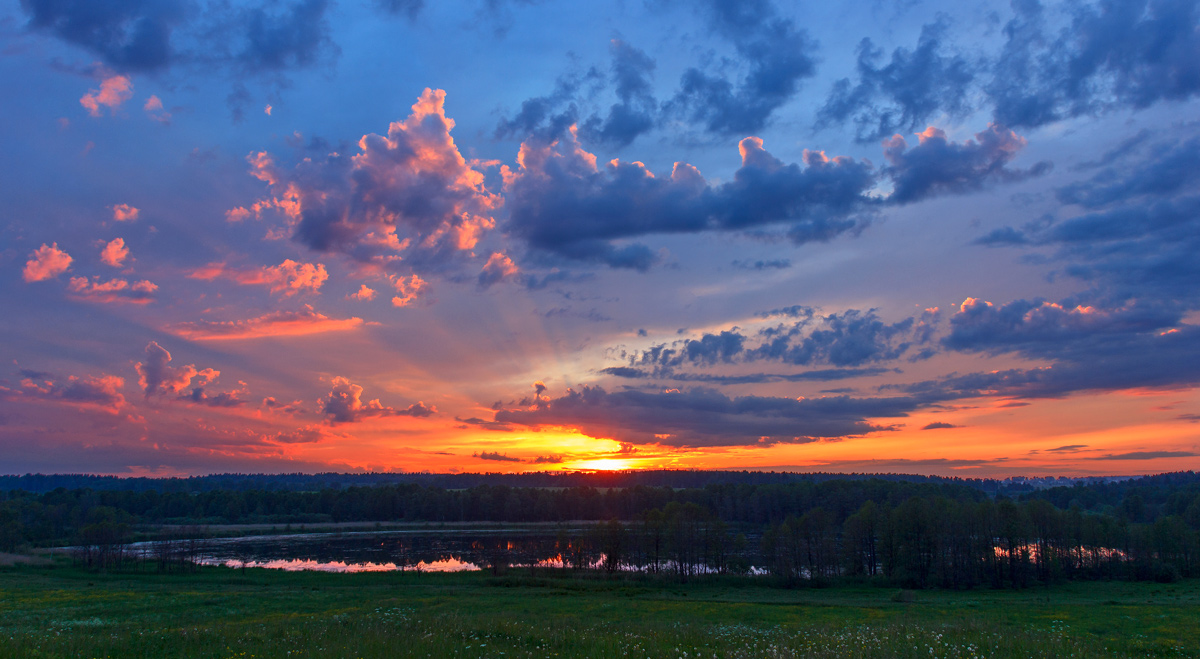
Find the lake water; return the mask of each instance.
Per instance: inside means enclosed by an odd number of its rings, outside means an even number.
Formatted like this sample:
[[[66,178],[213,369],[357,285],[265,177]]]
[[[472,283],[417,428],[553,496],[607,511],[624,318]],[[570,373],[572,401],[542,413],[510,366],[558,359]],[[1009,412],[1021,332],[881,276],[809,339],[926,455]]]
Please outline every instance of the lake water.
[[[489,569],[494,559],[501,557],[510,567],[564,567],[557,535],[543,530],[528,531],[507,529],[495,531],[462,530],[319,533],[246,537],[209,540],[199,555],[198,562],[211,565],[240,566],[288,570],[307,570],[345,573],[400,570],[442,572]],[[593,566],[598,566],[602,557],[598,552],[592,559]]]

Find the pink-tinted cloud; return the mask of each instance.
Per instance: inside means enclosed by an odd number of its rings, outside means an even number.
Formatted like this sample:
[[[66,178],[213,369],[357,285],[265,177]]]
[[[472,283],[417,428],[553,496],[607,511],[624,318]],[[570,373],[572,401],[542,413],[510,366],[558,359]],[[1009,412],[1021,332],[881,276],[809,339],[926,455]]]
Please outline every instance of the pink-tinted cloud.
[[[407,278],[401,277],[394,277],[393,284],[398,294],[392,298],[392,302],[393,306],[402,308],[409,305],[415,301],[419,295],[421,291],[427,287],[427,282],[415,274]]]
[[[132,283],[122,279],[112,279],[106,282],[101,282],[97,276],[90,280],[85,277],[71,277],[68,286],[68,290],[72,298],[88,301],[106,303],[119,303],[146,304],[154,300],[154,293],[158,290],[158,286],[150,281],[144,280]]]
[[[252,175],[271,186],[272,197],[265,201],[270,205],[295,210],[291,237],[319,251],[341,251],[360,261],[385,266],[397,263],[402,255],[409,267],[436,267],[454,254],[473,250],[483,233],[494,227],[493,213],[501,204],[501,197],[485,190],[483,164],[465,160],[450,134],[455,122],[444,115],[445,92],[427,89],[413,106],[409,118],[390,124],[387,136],[367,134],[358,141],[359,153],[350,156],[334,153],[323,159],[305,159],[289,172],[278,166],[268,152],[258,152],[248,155]]]
[[[173,115],[164,109],[163,103],[156,95],[152,95],[143,105],[143,109],[149,118],[160,123],[169,124]]]
[[[402,410],[382,405],[377,398],[364,403],[360,398],[364,388],[343,377],[335,377],[332,381],[331,393],[320,401],[322,412],[327,415],[331,423],[345,423],[356,422],[368,417],[399,416],[426,417],[436,413],[436,409],[431,406],[426,406],[420,401]]]
[[[288,336],[299,336],[337,331],[345,331],[360,328],[364,321],[356,317],[341,319],[331,318],[314,311],[311,306],[306,305],[303,311],[280,311],[245,320],[229,321],[200,321],[175,324],[166,329],[173,334],[191,340],[233,340]]]
[[[364,284],[363,284],[357,292],[346,295],[347,299],[351,299],[361,301],[368,301],[373,300],[376,296],[378,292]]]
[[[56,277],[69,269],[73,260],[71,256],[58,248],[57,243],[48,246],[44,244],[32,253],[26,263],[23,272],[23,277],[26,282],[42,281]]]
[[[126,402],[120,390],[124,385],[124,378],[111,375],[89,376],[79,377],[71,375],[64,381],[44,377],[22,379],[20,389],[12,390],[0,388],[0,397],[7,393],[9,397],[25,396],[48,400],[57,400],[88,408],[98,408],[115,415]]]
[[[210,280],[221,278],[229,279],[243,285],[264,285],[269,287],[272,293],[282,293],[285,298],[303,292],[317,293],[328,278],[328,272],[323,264],[300,263],[289,259],[276,266],[270,266],[259,269],[240,269],[230,268],[221,262],[210,263],[189,273],[188,278]]]
[[[129,254],[129,250],[125,245],[123,238],[118,237],[106,244],[101,252],[101,261],[104,263],[113,267],[121,267]]]
[[[135,368],[139,376],[139,384],[142,388],[147,399],[156,394],[170,394],[177,395],[189,387],[192,380],[199,372],[193,364],[175,368],[169,365],[172,360],[171,354],[156,342],[152,341],[145,347],[145,361],[136,363]]]
[[[137,208],[127,204],[116,204],[110,208],[113,212],[113,219],[117,221],[134,221],[138,219],[141,211]]]
[[[112,75],[102,80],[99,89],[93,89],[80,98],[80,103],[92,117],[99,117],[102,113],[101,107],[107,107],[110,112],[114,111],[133,96],[133,84],[128,76],[120,75]]]
[[[520,271],[515,263],[504,253],[496,252],[491,255],[479,274],[478,282],[481,287],[486,288],[516,275]]]

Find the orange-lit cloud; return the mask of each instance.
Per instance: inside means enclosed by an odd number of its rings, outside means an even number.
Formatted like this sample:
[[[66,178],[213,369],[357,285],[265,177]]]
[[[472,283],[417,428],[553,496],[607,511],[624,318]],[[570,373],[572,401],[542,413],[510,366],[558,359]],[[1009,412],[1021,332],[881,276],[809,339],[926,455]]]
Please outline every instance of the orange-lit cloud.
[[[392,302],[393,306],[402,308],[409,305],[416,300],[421,291],[427,287],[427,282],[414,273],[410,278],[399,277],[393,278],[393,285],[397,291],[398,295],[392,298]]]
[[[92,117],[98,117],[102,115],[101,106],[109,108],[110,112],[115,110],[132,97],[133,93],[133,84],[128,76],[120,75],[112,75],[102,80],[99,89],[93,89],[80,98],[80,103]]]
[[[376,296],[378,292],[364,284],[363,284],[357,292],[346,295],[347,299],[351,299],[361,301],[368,301],[373,300]]]
[[[129,250],[125,245],[123,238],[118,237],[106,244],[101,252],[101,261],[104,263],[113,267],[121,267],[129,254]]]
[[[73,260],[71,256],[58,248],[57,243],[48,246],[44,244],[32,253],[27,261],[23,270],[24,281],[29,282],[42,281],[56,277],[69,269]]]
[[[479,274],[478,282],[481,287],[486,288],[494,284],[513,277],[520,271],[511,258],[499,251],[491,255]]]
[[[362,327],[364,322],[361,318],[354,317],[343,319],[331,318],[313,310],[311,306],[306,305],[304,311],[281,311],[250,319],[233,321],[200,321],[174,324],[165,329],[171,333],[190,340],[236,340],[268,337],[299,336],[356,329]]]
[[[259,269],[237,269],[228,267],[222,262],[210,263],[189,273],[188,277],[193,279],[208,280],[223,278],[245,285],[264,285],[269,287],[272,293],[282,293],[285,298],[304,292],[317,293],[328,278],[328,272],[323,264],[301,263],[288,259],[276,266],[270,266]]]
[[[158,286],[150,281],[144,280],[132,283],[122,279],[112,279],[106,282],[100,282],[98,276],[89,281],[86,277],[71,277],[68,286],[68,290],[73,298],[95,302],[108,303],[119,303],[146,304],[154,300],[153,294],[158,290]]]
[[[120,390],[124,387],[124,379],[118,376],[108,375],[78,377],[73,375],[67,377],[65,381],[43,374],[38,377],[28,377],[23,379],[19,388],[15,389],[0,388],[0,397],[14,397],[21,396],[61,401],[84,408],[94,408],[113,414],[118,413],[126,401]]]
[[[135,368],[139,376],[139,383],[147,399],[154,394],[178,394],[190,386],[191,380],[200,373],[193,364],[180,367],[169,366],[172,359],[170,352],[152,340],[145,348],[145,361],[136,363]]]
[[[113,214],[113,219],[117,221],[134,221],[138,219],[141,211],[137,208],[127,204],[116,204],[111,207]]]

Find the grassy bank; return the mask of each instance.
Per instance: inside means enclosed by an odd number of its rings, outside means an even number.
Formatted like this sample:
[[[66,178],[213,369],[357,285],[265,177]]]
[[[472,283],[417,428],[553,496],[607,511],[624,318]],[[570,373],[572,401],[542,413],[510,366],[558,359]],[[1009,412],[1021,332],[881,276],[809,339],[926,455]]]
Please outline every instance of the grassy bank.
[[[97,574],[60,564],[53,567],[25,565],[0,569],[0,655],[18,657],[477,657],[981,657],[1200,656],[1200,582],[1193,580],[1167,585],[1127,583],[1079,583],[1026,591],[911,592],[871,587],[783,590],[744,580],[716,580],[685,584],[521,573],[499,578],[480,573],[436,574],[400,573],[330,574],[208,568],[192,574],[123,573]]]

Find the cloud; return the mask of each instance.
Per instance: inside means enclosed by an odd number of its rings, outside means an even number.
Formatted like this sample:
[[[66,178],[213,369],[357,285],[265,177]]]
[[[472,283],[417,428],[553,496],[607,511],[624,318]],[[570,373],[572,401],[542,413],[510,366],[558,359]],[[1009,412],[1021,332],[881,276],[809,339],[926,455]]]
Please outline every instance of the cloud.
[[[72,257],[58,247],[56,242],[49,246],[43,244],[31,254],[23,269],[23,279],[27,282],[42,281],[56,277],[69,269],[73,261]]]
[[[760,271],[774,269],[786,269],[792,266],[790,259],[779,259],[775,260],[758,260],[754,261],[746,260],[735,260],[730,264],[735,268],[743,270],[751,270]]]
[[[101,107],[107,107],[111,113],[132,97],[133,93],[133,85],[129,77],[122,75],[111,75],[105,77],[101,82],[99,89],[93,89],[80,98],[80,103],[92,117],[98,117],[102,115]]]
[[[315,311],[308,304],[300,311],[280,311],[245,320],[225,321],[200,321],[179,323],[168,326],[166,330],[185,339],[201,341],[222,340],[239,340],[269,337],[300,336],[337,331],[345,331],[361,328],[364,322],[361,318],[354,317],[343,319],[331,318]]]
[[[424,0],[375,0],[375,4],[386,13],[393,15],[404,15],[411,21],[415,21],[424,7]]]
[[[106,282],[100,281],[99,277],[95,277],[91,280],[85,277],[72,277],[69,281],[67,289],[71,298],[88,301],[103,303],[116,303],[147,304],[154,301],[154,295],[159,287],[155,284],[147,280],[136,281],[131,284],[128,280],[114,278]]]
[[[165,111],[162,101],[155,95],[151,95],[143,105],[143,109],[149,118],[157,122],[164,124],[169,124],[173,115],[169,112]]]
[[[918,318],[912,317],[890,324],[879,318],[874,310],[850,310],[821,315],[806,306],[768,312],[767,316],[786,315],[799,319],[760,329],[753,338],[736,327],[715,333],[706,333],[695,339],[683,339],[667,344],[658,344],[629,357],[629,366],[653,369],[650,374],[635,369],[605,370],[609,374],[625,377],[644,377],[648,375],[685,380],[700,380],[709,376],[675,373],[676,368],[762,361],[773,361],[800,366],[831,365],[841,368],[794,375],[757,374],[737,376],[713,376],[711,381],[724,383],[766,381],[828,380],[882,373],[887,369],[845,368],[896,360],[906,354],[912,346],[930,343],[939,317],[936,309],[928,310]]]
[[[416,300],[423,290],[427,289],[427,282],[415,274],[407,278],[403,277],[392,277],[392,284],[398,294],[392,298],[392,305],[398,308],[402,308],[410,305]]]
[[[311,67],[339,53],[329,35],[328,0],[299,0],[264,3],[257,6],[238,6],[225,3],[196,3],[189,0],[110,0],[99,4],[88,0],[23,0],[22,5],[32,29],[47,32],[102,59],[106,64],[124,72],[156,72],[173,66],[220,67],[242,74],[268,73]]]
[[[1092,458],[1096,460],[1145,460],[1186,457],[1196,457],[1200,454],[1189,451],[1137,451],[1117,454],[1109,454]]]
[[[955,425],[950,423],[942,422],[932,422],[922,427],[922,430],[948,429],[959,428],[962,426]]]
[[[496,461],[515,462],[522,462],[520,458],[510,456],[496,452],[483,451],[472,455],[472,457],[484,460]]]
[[[359,290],[354,293],[346,295],[346,299],[351,299],[361,301],[369,301],[374,299],[378,292],[364,284],[362,284]]]
[[[28,373],[18,389],[12,390],[0,386],[0,397],[10,396],[31,397],[45,400],[60,401],[88,408],[97,408],[116,415],[127,402],[121,392],[124,385],[124,379],[115,375],[84,376],[80,377],[71,375],[64,380],[47,373]]]
[[[404,409],[397,409],[382,405],[377,398],[364,403],[361,399],[363,388],[343,377],[333,377],[331,392],[319,401],[322,413],[326,415],[331,423],[347,423],[358,422],[365,418],[378,417],[408,416],[421,418],[430,416],[436,413],[436,408],[418,402]]]
[[[455,122],[444,115],[445,91],[426,89],[406,119],[390,124],[387,136],[367,134],[358,141],[358,153],[349,156],[334,152],[322,158],[306,158],[289,171],[276,166],[269,154],[251,154],[252,174],[269,185],[273,194],[267,204],[287,208],[292,238],[318,252],[341,252],[361,263],[384,269],[443,270],[457,258],[469,257],[482,236],[494,226],[493,214],[501,204],[501,198],[485,190],[483,164],[464,160],[450,134]]]
[[[139,384],[142,388],[147,399],[154,395],[168,394],[177,395],[189,386],[193,378],[200,374],[194,364],[180,367],[170,366],[172,355],[155,341],[151,341],[144,350],[145,361],[136,363],[135,368],[139,376]]]
[[[854,85],[847,77],[837,81],[817,116],[817,128],[842,124],[851,119],[856,126],[856,139],[860,142],[879,140],[900,132],[912,132],[940,113],[961,116],[970,109],[967,100],[971,84],[975,76],[975,67],[962,56],[943,54],[942,44],[948,26],[944,21],[923,26],[916,49],[897,48],[893,52],[889,63],[881,67],[878,63],[883,54],[870,39],[863,39],[858,46],[856,69],[857,81]]]
[[[1073,453],[1088,448],[1088,445],[1082,445],[1074,444],[1072,445],[1065,445],[1045,450],[1051,453]]]
[[[1005,25],[1006,44],[991,66],[992,78],[984,88],[995,108],[996,121],[1009,126],[1037,126],[1064,118],[1088,115],[1114,107],[1144,108],[1161,101],[1191,99],[1200,89],[1200,13],[1191,0],[1168,0],[1147,3],[1143,0],[1105,0],[1091,3],[1083,2],[1067,6],[1071,26],[1055,35],[1045,33],[1049,17],[1039,2],[1035,0],[1013,4],[1016,16]]]
[[[843,437],[890,429],[870,422],[867,417],[888,417],[903,416],[920,404],[917,400],[907,397],[855,399],[843,396],[803,399],[750,396],[731,398],[711,389],[697,388],[682,392],[649,393],[633,390],[610,393],[599,387],[586,385],[570,390],[564,395],[525,409],[499,409],[495,421],[537,428],[546,427],[571,428],[591,437],[609,439],[636,445],[653,444],[686,447],[753,445],[812,442],[822,438]]]
[[[618,101],[610,107],[606,117],[592,116],[583,125],[589,136],[598,142],[615,146],[626,146],[639,136],[654,127],[658,120],[658,103],[654,96],[651,81],[651,75],[656,65],[654,60],[644,52],[618,39],[613,39],[611,43],[612,66],[611,75]]]
[[[732,42],[745,68],[745,74],[735,84],[723,75],[713,75],[695,67],[687,69],[681,77],[680,88],[668,105],[669,111],[701,124],[710,132],[723,135],[743,135],[760,131],[766,126],[773,113],[796,94],[801,80],[816,75],[816,42],[790,19],[779,16],[773,5],[765,1],[741,3],[711,0],[697,6],[706,15],[713,30]]]
[[[614,160],[598,169],[596,157],[582,148],[572,131],[562,139],[549,144],[527,141],[521,145],[517,169],[503,168],[510,231],[525,240],[534,248],[566,258],[604,263],[611,266],[644,270],[656,260],[654,254],[642,244],[616,245],[614,241],[652,234],[745,230],[775,224],[790,225],[790,237],[797,243],[828,240],[840,234],[862,229],[866,221],[849,215],[870,202],[865,194],[875,181],[869,164],[842,157],[830,159],[820,152],[805,151],[805,166],[783,163],[765,151],[760,138],[744,138],[739,145],[743,163],[730,182],[711,185],[694,166],[677,162],[670,176],[656,177],[642,163]]]
[[[513,278],[519,273],[519,269],[509,256],[503,253],[497,252],[491,255],[478,276],[478,284],[480,288],[487,288],[504,280]]]
[[[111,207],[114,220],[123,222],[128,221],[135,221],[139,218],[140,212],[138,208],[125,204],[117,204]]]
[[[599,370],[600,373],[630,379],[654,378],[679,382],[699,382],[717,385],[756,384],[778,382],[826,382],[859,377],[867,377],[896,372],[895,369],[875,367],[857,368],[820,369],[794,373],[753,373],[733,375],[723,375],[707,373],[691,373],[663,370],[645,370],[628,367],[610,367]]]
[[[910,150],[906,141],[900,134],[883,141],[885,159],[890,163],[883,171],[893,180],[894,189],[888,200],[893,203],[909,203],[940,194],[954,194],[979,190],[990,181],[1014,181],[1046,173],[1051,168],[1048,162],[1037,163],[1030,170],[1016,170],[1005,167],[1027,143],[1026,139],[995,124],[989,124],[988,129],[975,134],[975,139],[959,143],[948,142],[944,131],[930,126],[918,136],[918,145]]]
[[[123,239],[119,237],[105,244],[100,256],[102,262],[107,265],[114,267],[121,267],[130,253]]]
[[[286,258],[280,265],[249,269],[239,269],[229,268],[222,262],[211,263],[188,274],[188,278],[204,280],[223,278],[244,285],[263,285],[269,287],[271,293],[282,293],[285,298],[304,292],[317,294],[328,278],[328,272],[323,264],[301,263]]]

